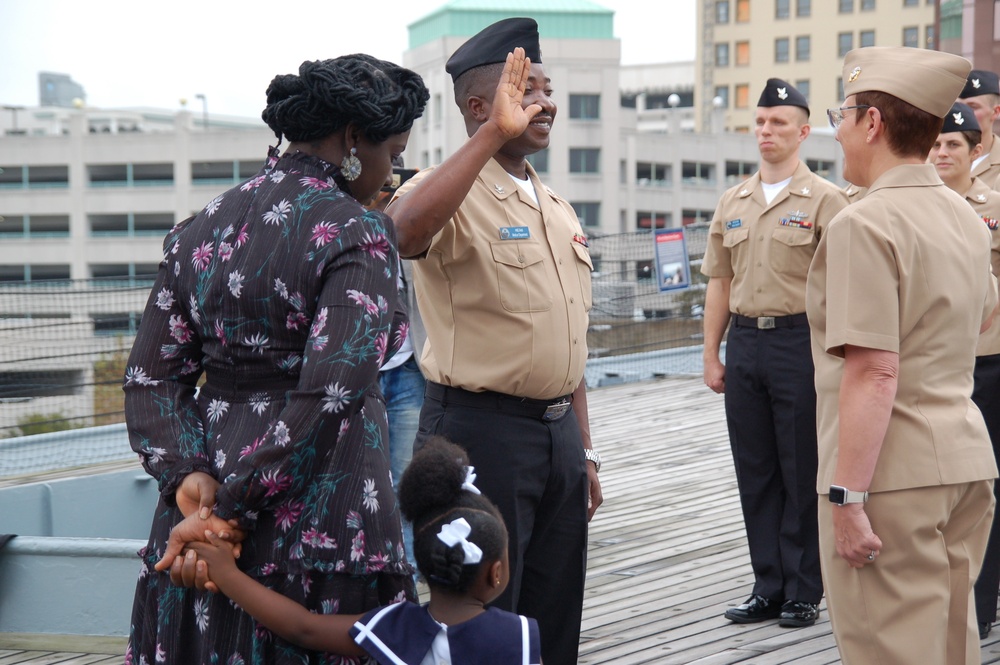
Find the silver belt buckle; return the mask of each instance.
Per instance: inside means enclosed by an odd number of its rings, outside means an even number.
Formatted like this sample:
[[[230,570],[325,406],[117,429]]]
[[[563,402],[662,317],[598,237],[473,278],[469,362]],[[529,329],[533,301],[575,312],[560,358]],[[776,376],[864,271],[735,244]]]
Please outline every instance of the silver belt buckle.
[[[554,421],[563,417],[571,406],[571,402],[567,400],[549,405],[546,409],[542,416],[542,420],[547,421]]]
[[[761,330],[769,330],[775,328],[775,317],[772,316],[768,317],[757,317],[757,328]]]

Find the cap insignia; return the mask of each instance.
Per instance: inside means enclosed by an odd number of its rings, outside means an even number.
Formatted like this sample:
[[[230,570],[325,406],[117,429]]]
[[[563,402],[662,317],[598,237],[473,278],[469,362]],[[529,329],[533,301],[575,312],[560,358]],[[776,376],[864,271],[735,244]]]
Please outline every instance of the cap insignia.
[[[785,88],[777,88],[777,95],[779,99],[784,100],[788,98],[787,89]]]
[[[858,79],[862,71],[860,66],[856,66],[852,71],[849,76],[849,82],[853,83]]]
[[[972,86],[974,89],[978,89],[982,86],[981,85],[980,79],[972,79],[971,84],[972,82]]]
[[[965,120],[960,111],[952,114],[955,124],[960,126],[964,124]]]

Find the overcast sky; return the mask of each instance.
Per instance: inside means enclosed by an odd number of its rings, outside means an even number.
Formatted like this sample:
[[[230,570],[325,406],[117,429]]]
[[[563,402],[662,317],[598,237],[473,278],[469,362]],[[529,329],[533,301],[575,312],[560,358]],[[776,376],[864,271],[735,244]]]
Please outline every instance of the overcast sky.
[[[363,51],[399,63],[407,46],[407,25],[444,5],[446,0],[328,0],[320,3],[297,0],[173,0],[153,3],[146,0],[0,0],[0,105],[37,106],[39,70],[67,74],[85,89],[88,105],[109,108],[143,106],[176,109],[184,97],[193,111],[200,112],[202,102],[194,96],[204,93],[209,112],[256,117],[263,106],[266,87],[275,74],[295,72],[302,61],[327,58]],[[694,60],[696,0],[672,0],[660,4],[642,0],[594,0],[614,12],[614,35],[622,40],[622,65]]]

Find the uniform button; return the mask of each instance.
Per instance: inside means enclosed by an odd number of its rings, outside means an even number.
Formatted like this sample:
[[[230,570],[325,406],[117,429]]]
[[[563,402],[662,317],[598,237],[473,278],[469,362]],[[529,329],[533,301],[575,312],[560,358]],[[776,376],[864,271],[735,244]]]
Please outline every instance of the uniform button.
[[[563,264],[563,260],[561,259],[559,259],[559,263],[560,265]]]
[[[571,304],[575,302],[575,300],[572,296],[571,298],[570,296],[569,301]]]
[[[524,263],[524,257],[522,256],[518,256],[518,259],[519,263]]]
[[[764,240],[764,236],[762,234],[760,237],[759,235],[759,240],[762,241]]]
[[[757,266],[759,267],[762,266],[762,262],[757,262]]]
[[[757,293],[761,293],[762,292],[762,288],[757,288],[756,291]]]

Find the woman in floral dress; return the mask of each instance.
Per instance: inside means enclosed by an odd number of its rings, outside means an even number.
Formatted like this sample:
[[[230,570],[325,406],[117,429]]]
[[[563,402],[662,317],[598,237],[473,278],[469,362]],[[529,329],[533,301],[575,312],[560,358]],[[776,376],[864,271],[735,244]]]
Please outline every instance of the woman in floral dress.
[[[268,89],[264,121],[290,145],[282,156],[274,147],[259,174],[211,201],[199,214],[173,228],[164,244],[164,258],[128,362],[124,386],[129,437],[147,472],[159,481],[160,494],[136,592],[126,664],[336,663],[357,661],[303,651],[269,633],[220,594],[190,587],[191,553],[178,556],[185,542],[204,539],[204,530],[229,531],[241,543],[240,567],[265,585],[320,613],[360,613],[384,603],[415,597],[410,568],[403,553],[399,516],[390,479],[385,403],[378,387],[377,370],[407,334],[402,315],[396,314],[398,262],[393,225],[387,217],[364,207],[391,175],[391,160],[403,151],[414,119],[420,116],[429,96],[418,74],[362,54],[301,64],[299,74],[275,77]]]

